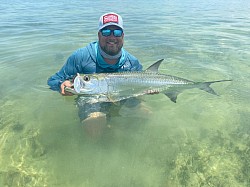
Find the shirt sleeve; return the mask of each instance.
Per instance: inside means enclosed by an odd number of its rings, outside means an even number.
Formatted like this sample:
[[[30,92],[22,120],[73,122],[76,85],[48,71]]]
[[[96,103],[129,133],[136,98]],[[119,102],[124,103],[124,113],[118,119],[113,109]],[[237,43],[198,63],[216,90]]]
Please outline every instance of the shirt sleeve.
[[[136,71],[142,71],[143,69],[143,67],[137,59],[136,64]]]
[[[131,68],[130,71],[142,71],[143,69],[143,67],[139,61],[139,60],[132,56],[132,59],[130,60],[131,64]]]
[[[79,69],[80,58],[77,54],[76,52],[70,56],[67,61],[64,65],[58,72],[53,75],[48,79],[47,84],[49,85],[51,89],[56,91],[60,91],[60,87],[62,83],[66,80],[68,80],[72,78],[79,72],[78,67]]]

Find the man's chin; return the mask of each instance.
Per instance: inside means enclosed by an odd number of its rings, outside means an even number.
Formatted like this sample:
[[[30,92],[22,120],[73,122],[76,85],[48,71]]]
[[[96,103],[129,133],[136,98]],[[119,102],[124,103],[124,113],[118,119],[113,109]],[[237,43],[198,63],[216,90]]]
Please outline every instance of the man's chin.
[[[111,46],[106,46],[106,48],[104,50],[105,53],[112,56],[116,55],[120,52],[121,48],[117,47],[119,46],[113,45]]]
[[[117,50],[111,50],[111,49],[106,52],[109,56],[110,55],[113,56],[119,53],[118,52]]]

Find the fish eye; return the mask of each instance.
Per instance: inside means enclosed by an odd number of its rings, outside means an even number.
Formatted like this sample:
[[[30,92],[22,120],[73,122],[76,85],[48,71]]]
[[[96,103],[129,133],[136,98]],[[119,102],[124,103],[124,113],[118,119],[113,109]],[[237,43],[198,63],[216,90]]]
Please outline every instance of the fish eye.
[[[89,81],[90,79],[91,78],[87,75],[86,75],[83,77],[84,81]]]

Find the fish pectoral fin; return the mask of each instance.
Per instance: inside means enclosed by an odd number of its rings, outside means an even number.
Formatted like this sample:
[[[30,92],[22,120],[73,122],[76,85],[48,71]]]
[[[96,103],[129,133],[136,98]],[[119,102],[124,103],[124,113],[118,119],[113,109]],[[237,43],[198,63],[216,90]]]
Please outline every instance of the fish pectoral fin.
[[[168,97],[169,97],[169,98],[172,102],[176,103],[177,97],[180,92],[178,91],[173,91],[171,92],[167,92],[163,93]]]
[[[108,94],[107,97],[108,101],[111,102],[116,105],[119,105],[119,102],[116,102],[122,100],[120,98],[115,96],[115,95]]]
[[[114,103],[114,100],[110,94],[108,94],[107,97],[108,101],[109,101],[113,103]]]

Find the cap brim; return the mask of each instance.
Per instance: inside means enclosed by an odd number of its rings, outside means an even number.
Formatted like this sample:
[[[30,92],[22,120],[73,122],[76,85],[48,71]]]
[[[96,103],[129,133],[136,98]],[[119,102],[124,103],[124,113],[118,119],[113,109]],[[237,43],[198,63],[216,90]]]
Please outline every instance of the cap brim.
[[[119,24],[113,23],[108,23],[106,24],[101,27],[99,27],[99,31],[104,28],[108,26],[116,26],[122,29],[123,31],[123,26],[122,28]]]

